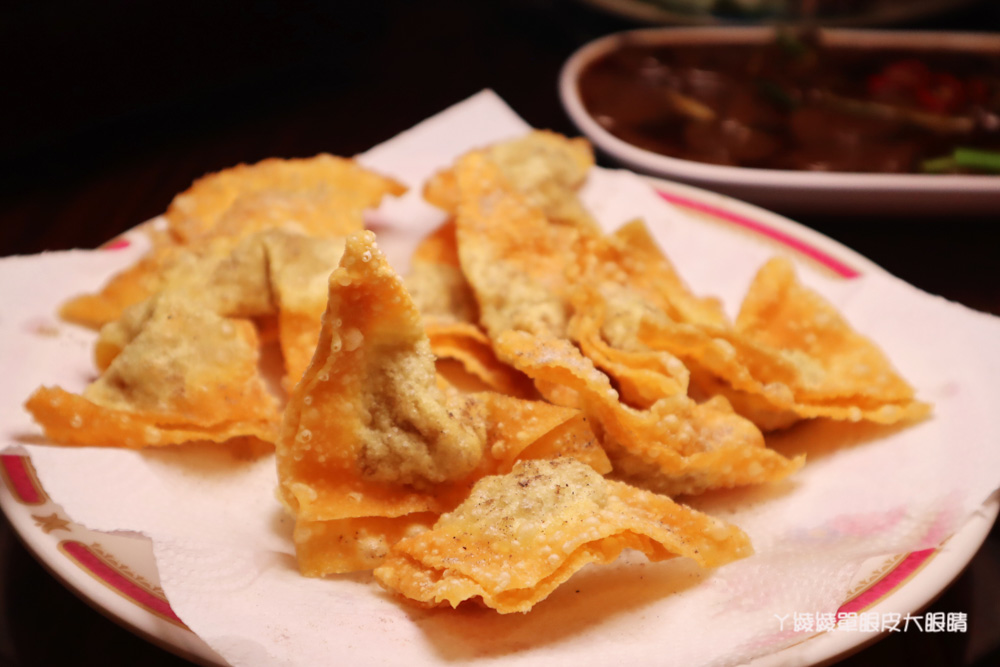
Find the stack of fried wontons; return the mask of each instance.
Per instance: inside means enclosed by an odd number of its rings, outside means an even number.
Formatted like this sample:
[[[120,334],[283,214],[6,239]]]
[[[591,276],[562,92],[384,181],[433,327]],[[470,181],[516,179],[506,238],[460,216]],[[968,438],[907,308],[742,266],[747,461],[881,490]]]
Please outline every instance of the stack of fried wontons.
[[[418,245],[405,281],[390,267],[360,214],[401,189],[396,183],[331,156],[239,167],[204,178],[174,201],[150,254],[95,295],[76,298],[64,307],[64,317],[102,327],[95,355],[102,375],[80,395],[43,387],[27,403],[50,437],[59,443],[134,447],[247,437],[276,443],[280,497],[295,517],[294,543],[303,574],[315,576],[371,569],[379,583],[416,603],[431,606],[476,599],[502,613],[526,611],[587,563],[609,563],[628,547],[654,560],[686,555],[704,566],[718,566],[753,551],[741,530],[677,503],[672,497],[783,479],[805,463],[766,448],[763,433],[810,417],[888,423],[921,418],[928,410],[873,343],[853,330],[825,300],[797,282],[790,262],[776,258],[761,268],[734,323],[716,300],[692,295],[640,220],[605,235],[576,195],[594,164],[587,143],[537,131],[523,138],[473,151],[427,181],[423,196],[449,214],[448,221]],[[287,403],[283,409],[260,369],[261,345],[276,339],[282,352]]]

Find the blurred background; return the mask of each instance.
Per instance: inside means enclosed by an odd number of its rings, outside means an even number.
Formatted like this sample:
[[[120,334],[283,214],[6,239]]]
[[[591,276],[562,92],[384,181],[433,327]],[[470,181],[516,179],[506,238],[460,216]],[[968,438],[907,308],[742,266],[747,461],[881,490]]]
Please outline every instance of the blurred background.
[[[57,0],[45,3],[7,2],[0,11],[0,54],[4,67],[0,90],[0,246],[5,254],[94,245],[164,210],[171,197],[206,172],[271,156],[303,156],[325,151],[347,156],[359,152],[487,86],[494,89],[531,125],[577,134],[558,101],[555,82],[565,58],[588,41],[615,31],[647,25],[633,17],[635,6],[656,7],[659,2],[690,3],[696,0],[439,0],[342,3],[299,0],[124,2],[79,3]],[[882,27],[909,29],[1000,31],[1000,2],[957,0],[871,0],[904,8],[904,12],[865,14],[857,0],[835,0],[825,16],[863,23],[874,16]],[[873,226],[869,220],[814,215],[803,221],[865,254],[904,232],[903,222]],[[905,278],[923,269],[925,253],[939,252],[938,226],[905,226],[906,239],[917,252],[888,256],[885,268]],[[994,265],[983,242],[992,231],[991,215],[965,219],[954,250],[968,255],[967,271]],[[1000,296],[975,294],[963,286],[972,275],[941,275],[925,287],[990,312],[1000,311]],[[707,19],[746,22],[783,19],[782,13],[733,16],[734,1],[726,0]],[[667,12],[683,25],[706,17],[672,9]]]
[[[770,1],[652,0],[385,0],[343,3],[314,0],[174,0],[170,3],[21,1],[0,4],[0,256],[96,245],[164,210],[172,197],[204,173],[265,158],[358,153],[483,88],[492,88],[532,125],[577,135],[559,102],[555,84],[562,64],[579,46],[606,34],[660,20],[681,24],[801,20],[786,3]],[[6,521],[0,518],[0,666],[78,663],[175,665],[184,662],[121,629],[62,588],[22,547]],[[796,219],[855,249],[907,281],[980,310],[1000,314],[1000,278],[993,239],[1000,211],[971,216],[924,219],[810,215]],[[849,665],[901,664],[1000,665],[1000,542],[995,529],[982,552],[933,609],[969,612],[969,633],[893,636],[843,663]],[[878,7],[855,0],[806,0],[805,8],[829,22],[847,25],[874,24],[902,29],[1000,31],[1000,1],[883,1]]]

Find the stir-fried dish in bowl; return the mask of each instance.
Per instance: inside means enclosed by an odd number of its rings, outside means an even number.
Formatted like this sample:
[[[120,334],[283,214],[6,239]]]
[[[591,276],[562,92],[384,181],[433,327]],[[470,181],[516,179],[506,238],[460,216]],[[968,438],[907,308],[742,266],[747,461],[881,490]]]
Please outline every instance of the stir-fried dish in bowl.
[[[827,43],[821,33],[778,31],[766,42],[661,44],[645,40],[625,40],[588,64],[580,73],[577,88],[585,109],[608,132],[630,144],[656,153],[710,164],[769,169],[845,172],[907,173],[1000,173],[1000,41],[994,50],[886,48],[865,48]]]

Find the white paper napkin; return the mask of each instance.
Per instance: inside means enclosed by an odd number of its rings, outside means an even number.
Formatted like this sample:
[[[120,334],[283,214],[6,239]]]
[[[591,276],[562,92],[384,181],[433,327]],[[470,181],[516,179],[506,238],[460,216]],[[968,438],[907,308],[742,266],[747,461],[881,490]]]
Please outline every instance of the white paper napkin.
[[[58,253],[0,260],[0,353],[6,372],[0,391],[0,446],[27,450],[49,495],[76,521],[99,531],[137,531],[152,538],[161,582],[175,611],[187,625],[233,665],[397,664],[412,667],[450,663],[525,665],[593,664],[726,665],[741,663],[802,640],[777,620],[794,612],[835,612],[859,564],[868,557],[935,546],[961,526],[1000,484],[1000,345],[1000,320],[926,294],[879,272],[850,280],[830,278],[802,262],[800,277],[831,300],[857,329],[875,339],[935,411],[929,420],[904,429],[819,422],[801,425],[773,442],[782,452],[807,452],[809,464],[785,484],[715,495],[697,504],[742,526],[754,541],[757,555],[712,572],[701,572],[684,560],[651,565],[634,555],[607,567],[586,569],[528,614],[503,616],[473,606],[424,612],[394,602],[365,574],[316,580],[298,575],[290,539],[290,524],[274,497],[276,482],[273,457],[236,461],[222,446],[139,452],[48,447],[21,404],[42,383],[79,391],[94,377],[90,347],[94,335],[56,320],[56,307],[73,291],[94,289],[143,251],[141,238],[124,250]],[[528,127],[495,95],[487,90],[360,156],[361,162],[410,184],[411,193],[373,213],[370,221],[393,265],[404,272],[414,242],[442,218],[418,198],[421,180],[469,148],[520,134]],[[629,173],[599,170],[589,182],[583,196],[607,229],[643,216],[678,269],[698,293],[720,295],[733,313],[756,270],[775,250],[721,225],[685,215],[656,196],[646,183]]]

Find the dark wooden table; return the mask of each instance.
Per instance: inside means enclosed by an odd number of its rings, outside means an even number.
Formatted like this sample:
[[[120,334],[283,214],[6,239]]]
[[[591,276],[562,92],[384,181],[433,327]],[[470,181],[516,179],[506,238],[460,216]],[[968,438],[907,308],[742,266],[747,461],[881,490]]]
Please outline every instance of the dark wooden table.
[[[121,0],[87,3],[54,0],[44,3],[16,2],[0,10],[0,229],[0,256],[96,245],[164,210],[171,197],[206,172],[271,156],[307,156],[323,151],[350,156],[390,137],[439,110],[489,86],[533,125],[575,134],[556,97],[556,75],[567,56],[588,40],[635,24],[569,0],[436,0],[351,3],[263,0],[175,0],[169,3],[132,3]],[[59,585],[22,546],[4,518],[0,520],[0,664],[19,666],[79,663],[169,665],[187,663],[123,630]],[[1000,209],[991,215],[914,217],[793,215],[796,219],[849,246],[914,285],[984,311],[1000,315],[1000,279],[994,239]],[[891,664],[1000,665],[1000,537],[996,528],[970,566],[930,609],[969,613],[969,629],[966,633],[895,634],[842,663],[855,666]],[[1000,31],[1000,3],[989,1],[903,26],[913,28]]]

